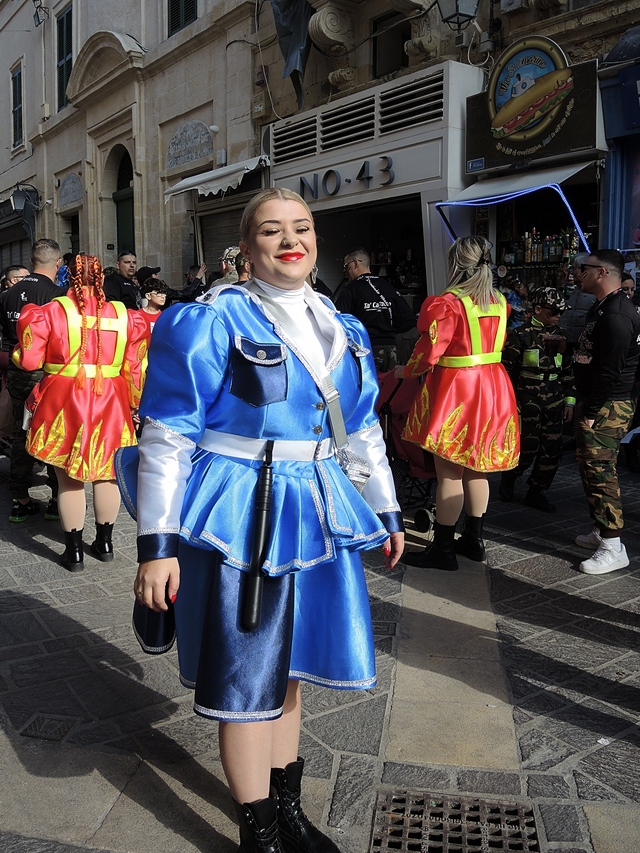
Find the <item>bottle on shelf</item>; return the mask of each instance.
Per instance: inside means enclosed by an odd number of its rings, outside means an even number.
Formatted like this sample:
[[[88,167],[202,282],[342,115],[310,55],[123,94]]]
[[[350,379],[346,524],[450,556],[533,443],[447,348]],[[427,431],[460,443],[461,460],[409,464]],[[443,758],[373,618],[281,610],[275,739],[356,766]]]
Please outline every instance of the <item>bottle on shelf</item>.
[[[553,235],[550,239],[549,250],[549,259],[551,263],[555,263],[557,259],[557,252],[556,247],[557,235]]]
[[[564,257],[564,241],[562,235],[558,235],[556,242],[556,262],[560,263]]]
[[[543,263],[549,263],[550,259],[550,236],[547,235],[544,239],[542,249],[542,259]]]
[[[524,240],[522,237],[515,246],[515,263],[518,265],[522,265],[524,262],[525,248],[524,244]]]
[[[524,239],[525,248],[524,249],[524,264],[532,264],[532,238],[529,232],[525,232]]]
[[[531,233],[531,240],[532,244],[531,249],[531,263],[538,263],[538,237],[537,232],[534,226]]]

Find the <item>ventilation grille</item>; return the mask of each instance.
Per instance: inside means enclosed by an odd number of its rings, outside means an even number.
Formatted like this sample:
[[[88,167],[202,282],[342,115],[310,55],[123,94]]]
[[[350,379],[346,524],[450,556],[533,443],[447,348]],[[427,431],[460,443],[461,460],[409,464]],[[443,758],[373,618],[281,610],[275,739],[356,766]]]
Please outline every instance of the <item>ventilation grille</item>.
[[[342,104],[338,107],[325,108],[314,115],[297,121],[272,125],[272,163],[280,164],[369,140],[415,126],[443,120],[444,114],[444,71],[439,71],[408,83],[383,88],[379,91]]]
[[[442,120],[444,113],[444,73],[439,73],[407,85],[388,90],[380,94],[380,106],[379,129],[381,134],[386,134],[410,127],[429,122]]]
[[[299,122],[273,129],[273,144],[274,158],[279,164],[317,153],[317,117],[315,116]]]
[[[321,126],[321,149],[325,151],[330,150],[346,145],[375,138],[375,98],[371,96],[365,100],[359,101],[319,115]]]

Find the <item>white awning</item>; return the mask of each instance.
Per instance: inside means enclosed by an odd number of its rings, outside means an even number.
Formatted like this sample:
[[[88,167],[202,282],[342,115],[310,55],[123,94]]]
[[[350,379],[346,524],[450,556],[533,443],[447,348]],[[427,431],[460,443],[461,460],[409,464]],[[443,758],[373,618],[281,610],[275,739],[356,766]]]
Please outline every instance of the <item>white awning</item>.
[[[580,171],[592,165],[592,161],[584,163],[556,167],[551,169],[510,174],[506,176],[479,181],[464,190],[449,200],[436,203],[436,207],[468,203],[474,206],[498,203],[512,197],[547,188],[554,189]]]
[[[515,173],[495,178],[479,181],[448,200],[434,203],[436,208],[440,214],[451,236],[455,239],[456,235],[442,208],[449,206],[478,206],[491,205],[510,200],[529,193],[544,189],[552,189],[556,191],[565,205],[582,243],[586,250],[590,251],[586,238],[567,199],[562,190],[560,185],[579,172],[593,165],[592,161],[582,163],[523,173]]]
[[[182,180],[164,192],[165,204],[173,196],[187,191],[196,189],[200,195],[209,195],[237,187],[242,181],[246,173],[270,164],[269,158],[263,155],[252,159],[188,177]]]

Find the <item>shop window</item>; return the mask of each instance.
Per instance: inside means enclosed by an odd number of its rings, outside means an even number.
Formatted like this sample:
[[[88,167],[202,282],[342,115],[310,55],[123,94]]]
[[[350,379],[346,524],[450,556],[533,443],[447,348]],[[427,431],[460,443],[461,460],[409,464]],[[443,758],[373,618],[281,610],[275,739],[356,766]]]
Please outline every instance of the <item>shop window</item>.
[[[11,77],[12,79],[12,147],[16,147],[23,143],[23,115],[22,92],[22,69],[21,65],[12,71]]]
[[[63,109],[69,102],[66,95],[67,86],[71,73],[73,64],[72,47],[72,7],[70,6],[57,17],[57,110]]]
[[[169,0],[169,36],[170,36],[197,20],[197,0]]]
[[[404,50],[404,43],[411,38],[410,22],[404,14],[392,13],[373,20],[373,60],[374,76],[377,78],[385,76],[408,66],[410,60]]]

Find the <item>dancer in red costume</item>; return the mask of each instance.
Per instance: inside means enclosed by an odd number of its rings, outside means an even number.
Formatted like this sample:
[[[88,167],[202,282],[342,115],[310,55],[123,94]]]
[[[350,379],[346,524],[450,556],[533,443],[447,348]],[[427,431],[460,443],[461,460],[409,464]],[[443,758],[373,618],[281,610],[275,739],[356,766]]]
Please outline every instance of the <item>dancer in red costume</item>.
[[[68,293],[43,306],[29,304],[22,310],[17,325],[18,343],[12,357],[15,364],[29,371],[44,368],[45,376],[26,405],[32,412],[26,443],[28,453],[55,467],[59,485],[58,507],[66,546],[61,562],[70,572],[83,569],[82,535],[86,508],[84,482],[93,483],[96,538],[91,547],[92,555],[104,562],[113,560],[112,531],[119,508],[120,498],[114,472],[114,454],[118,448],[136,444],[131,414],[131,408],[137,408],[141,392],[141,362],[147,351],[147,325],[137,311],[129,311],[119,302],[106,302],[103,287],[103,271],[97,257],[77,255]]]
[[[456,551],[480,562],[486,558],[481,528],[489,497],[487,474],[493,471],[505,471],[516,467],[519,454],[519,437],[517,407],[511,383],[500,361],[505,339],[508,309],[504,298],[492,285],[490,246],[484,238],[469,237],[456,240],[449,250],[450,282],[444,294],[427,298],[421,310],[417,326],[421,336],[407,365],[396,369],[396,376],[404,378],[426,376],[409,414],[402,437],[433,453],[438,481],[434,541],[424,552],[406,554],[402,561],[414,566],[451,570],[458,569]],[[467,517],[462,536],[454,545],[455,526],[464,505]]]

